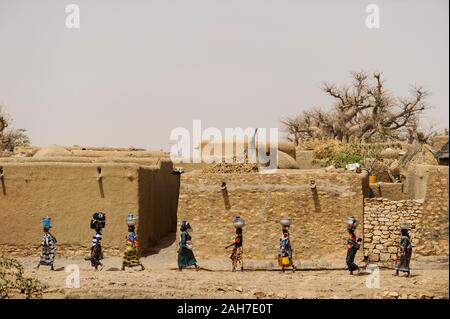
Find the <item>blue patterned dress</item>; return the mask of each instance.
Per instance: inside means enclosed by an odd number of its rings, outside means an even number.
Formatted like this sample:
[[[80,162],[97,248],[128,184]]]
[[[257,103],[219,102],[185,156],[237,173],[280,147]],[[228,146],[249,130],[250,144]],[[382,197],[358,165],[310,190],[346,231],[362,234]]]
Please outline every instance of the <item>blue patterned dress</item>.
[[[191,237],[187,231],[182,231],[180,235],[180,238],[178,254],[178,265],[179,269],[186,268],[184,267],[192,266],[197,264],[197,260],[195,258],[192,250],[187,247],[186,242],[192,239],[191,238]]]

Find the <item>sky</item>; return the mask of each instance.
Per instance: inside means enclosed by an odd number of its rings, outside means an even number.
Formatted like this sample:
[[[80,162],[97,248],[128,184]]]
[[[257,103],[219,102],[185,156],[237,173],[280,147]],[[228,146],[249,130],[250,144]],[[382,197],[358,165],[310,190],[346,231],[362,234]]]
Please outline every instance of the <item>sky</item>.
[[[169,150],[171,143],[170,132],[179,126],[192,131],[193,120],[201,120],[202,128],[281,128],[280,120],[314,106],[330,107],[332,101],[319,89],[323,81],[347,84],[350,80],[350,72],[363,70],[383,72],[387,86],[396,96],[408,96],[411,84],[421,85],[430,91],[429,104],[433,107],[424,115],[424,122],[442,128],[449,126],[449,3],[445,0],[370,0],[323,0],[305,1],[283,0],[95,0],[39,0],[0,0],[0,105],[6,106],[13,119],[14,128],[25,128],[34,145],[45,146],[50,144],[95,146],[134,147]],[[74,3],[80,8],[80,28],[66,28],[66,7]],[[378,5],[380,12],[380,28],[368,28],[366,6],[372,3]]]

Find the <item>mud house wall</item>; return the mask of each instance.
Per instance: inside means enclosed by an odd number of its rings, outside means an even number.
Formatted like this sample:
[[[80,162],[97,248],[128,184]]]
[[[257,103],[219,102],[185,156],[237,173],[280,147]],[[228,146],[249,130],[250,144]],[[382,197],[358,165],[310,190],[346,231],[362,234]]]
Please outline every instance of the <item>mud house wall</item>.
[[[89,248],[93,232],[88,225],[94,211],[102,211],[106,213],[107,221],[103,243],[106,249],[118,249],[123,243],[127,231],[125,220],[128,212],[138,212],[138,164],[115,164],[39,163],[16,164],[12,163],[2,163],[3,177],[0,187],[0,244],[5,248],[4,252],[10,249],[17,252],[38,247],[42,236],[41,219],[47,215],[53,219],[53,227],[52,232],[58,240],[59,251],[68,250],[80,251],[81,247]],[[99,166],[101,170],[101,183],[97,179]]]
[[[0,158],[0,162],[5,163],[71,163],[109,163],[138,164],[150,166],[151,165],[158,165],[163,159],[156,157],[90,157],[76,156],[56,157],[50,157],[36,158],[34,157]]]
[[[412,199],[425,199],[425,194],[428,175],[426,170],[421,166],[413,165],[413,167],[409,168],[406,173],[405,186],[407,192]]]
[[[60,250],[78,254],[86,250],[89,245],[93,232],[89,227],[91,216],[96,211],[104,211],[107,216],[107,225],[104,231],[104,247],[112,253],[118,253],[123,246],[127,232],[126,217],[129,212],[139,215],[140,223],[138,229],[141,240],[141,246],[146,249],[155,244],[162,237],[176,230],[176,217],[179,186],[179,175],[172,174],[172,162],[162,158],[157,165],[141,167],[137,164],[109,163],[56,163],[50,162],[0,163],[4,177],[1,183],[0,200],[0,233],[5,234],[12,232],[25,235],[18,237],[2,236],[0,243],[9,250],[34,253],[35,247],[39,245],[42,234],[40,220],[47,214],[52,217],[54,225],[52,232],[58,239],[58,246]],[[101,183],[97,179],[101,167]]]
[[[186,173],[181,176],[181,183],[178,219],[186,218],[191,224],[193,228],[192,236],[196,255],[200,258],[228,258],[229,254],[223,247],[232,242],[235,232],[232,222],[233,218],[238,215],[245,219],[244,236],[244,244],[245,258],[273,260],[277,257],[281,227],[279,223],[280,217],[285,216],[292,218],[291,235],[295,257],[311,260],[337,256],[341,257],[345,254],[346,220],[349,215],[354,215],[357,219],[362,220],[363,199],[360,175],[353,173],[328,173],[312,171],[305,171],[301,173],[252,174],[216,174]],[[317,186],[317,192],[311,190],[309,183],[310,179],[315,179]],[[223,192],[221,188],[222,181],[226,183],[227,191]]]
[[[421,169],[426,170],[426,184],[425,197],[423,205],[423,213],[419,224],[418,235],[418,239],[416,243],[418,252],[423,255],[448,255],[449,251],[449,240],[448,242],[449,231],[449,168],[445,166],[437,166],[421,165]]]
[[[409,199],[409,194],[405,191],[403,183],[388,183],[381,182],[377,183],[370,183],[370,197],[380,197],[392,200],[404,200]]]
[[[146,250],[155,246],[161,238],[176,230],[177,218],[178,199],[180,182],[180,175],[174,175],[172,172],[173,169],[172,162],[164,160],[160,166],[144,166],[139,169],[139,202],[140,210],[139,233],[141,246]]]
[[[113,151],[103,150],[71,150],[72,153],[77,156],[92,157],[135,157],[139,158],[154,157],[159,158],[167,156],[163,151],[133,151],[117,150]]]

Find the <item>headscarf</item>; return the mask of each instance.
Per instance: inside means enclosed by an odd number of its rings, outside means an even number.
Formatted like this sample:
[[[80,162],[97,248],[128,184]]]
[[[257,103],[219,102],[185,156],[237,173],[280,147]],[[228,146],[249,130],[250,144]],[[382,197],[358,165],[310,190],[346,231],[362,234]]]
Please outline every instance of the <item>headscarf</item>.
[[[181,224],[180,231],[182,231],[183,232],[188,230],[192,228],[191,227],[189,223],[186,223],[188,222],[184,219],[183,219]]]

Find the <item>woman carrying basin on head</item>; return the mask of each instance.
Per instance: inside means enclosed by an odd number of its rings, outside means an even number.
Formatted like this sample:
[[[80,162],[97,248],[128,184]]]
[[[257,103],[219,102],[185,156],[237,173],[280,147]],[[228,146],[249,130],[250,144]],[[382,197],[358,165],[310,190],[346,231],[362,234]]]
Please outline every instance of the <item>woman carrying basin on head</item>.
[[[54,268],[54,261],[55,257],[56,245],[57,239],[50,233],[51,223],[51,217],[45,217],[42,221],[43,229],[44,233],[43,238],[41,243],[42,249],[40,256],[40,261],[36,268],[38,269],[42,265],[50,266],[52,271]]]
[[[101,212],[94,213],[92,218],[90,224],[91,229],[95,230],[95,234],[92,238],[91,255],[89,259],[91,262],[91,266],[98,270],[99,266],[103,267],[101,261],[103,258],[103,254],[101,242],[102,240],[102,230],[106,225],[106,213]]]
[[[358,224],[358,221],[354,217],[350,217],[347,221],[347,225],[348,225],[347,229],[349,236],[347,242],[347,250],[346,263],[349,271],[352,276],[354,271],[356,271],[359,273],[359,267],[355,264],[354,259],[355,261],[356,254],[360,247],[362,240],[361,238],[356,239],[355,231]]]
[[[295,272],[296,268],[293,262],[293,250],[291,244],[289,232],[289,228],[291,224],[291,220],[287,218],[283,218],[279,221],[282,226],[282,234],[280,238],[280,245],[278,258],[279,260],[279,264],[281,267],[283,272],[287,267],[292,267],[293,272]]]
[[[183,220],[180,229],[180,238],[178,252],[178,268],[181,272],[183,268],[191,266],[195,266],[197,271],[200,269],[197,264],[197,261],[193,253],[192,238],[189,233],[190,230],[192,230],[190,224]]]
[[[143,265],[140,261],[138,247],[138,243],[137,236],[135,232],[135,227],[137,223],[137,218],[133,214],[129,213],[127,219],[128,231],[129,233],[127,237],[126,246],[124,254],[122,266],[122,270],[125,270],[125,267],[133,267],[140,266],[142,271],[145,269]]]
[[[395,271],[396,269],[395,275],[398,276],[400,271],[402,272],[406,272],[406,277],[410,277],[410,261],[412,254],[412,244],[408,229],[409,225],[406,223],[401,223],[401,238],[399,244],[397,255],[397,261],[395,267]]]
[[[245,221],[241,218],[238,216],[234,219],[233,223],[236,229],[236,236],[233,243],[225,247],[226,250],[230,247],[234,247],[231,255],[230,258],[232,261],[232,270],[233,272],[239,267],[242,272],[243,270],[243,226],[245,225]]]

